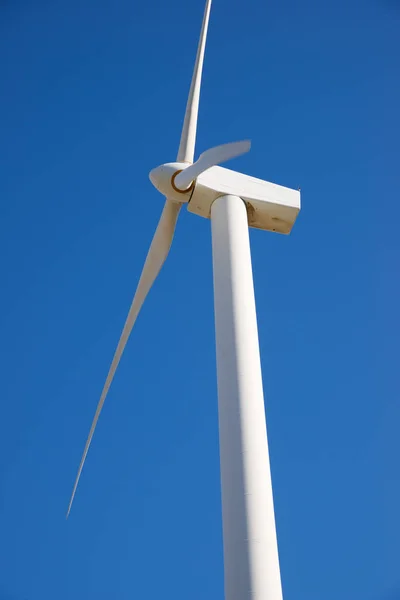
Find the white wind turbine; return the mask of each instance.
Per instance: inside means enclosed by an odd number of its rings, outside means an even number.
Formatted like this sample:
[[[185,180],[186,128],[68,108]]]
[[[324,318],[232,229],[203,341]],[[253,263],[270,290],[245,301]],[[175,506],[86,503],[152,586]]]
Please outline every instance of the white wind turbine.
[[[263,394],[248,227],[289,234],[300,209],[300,195],[297,191],[216,166],[249,150],[251,142],[245,141],[219,146],[206,151],[193,163],[195,146],[201,79],[211,3],[207,0],[194,70],[176,162],[164,164],[151,171],[150,178],[154,186],[167,198],[143,268],[142,274],[106,380],[83,453],[68,509],[69,515],[83,466],[102,407],[129,336],[145,299],[169,252],[179,211],[185,203],[190,212],[211,219],[217,359],[218,401],[224,556],[225,600],[281,600],[282,596]]]

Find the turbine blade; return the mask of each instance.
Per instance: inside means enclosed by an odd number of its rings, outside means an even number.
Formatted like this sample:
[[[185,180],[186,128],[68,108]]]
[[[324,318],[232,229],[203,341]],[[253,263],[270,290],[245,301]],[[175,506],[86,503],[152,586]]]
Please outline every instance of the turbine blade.
[[[177,175],[175,179],[175,185],[180,189],[184,190],[202,173],[213,166],[218,165],[243,154],[249,151],[251,146],[251,142],[247,140],[243,141],[230,143],[214,147],[202,153],[197,161],[193,164],[189,166]]]
[[[177,220],[181,205],[172,202],[167,199],[160,219],[148,252],[134,298],[131,306],[106,379],[90,430],[79,467],[67,513],[68,518],[72,505],[83,467],[99,417],[112,381],[131,331],[146,297],[162,267],[169,252],[173,238]]]
[[[178,162],[184,162],[193,163],[194,157],[198,115],[200,92],[205,49],[208,27],[211,5],[211,0],[207,0],[203,20],[201,32],[193,74],[187,103],[186,110],[177,159]]]

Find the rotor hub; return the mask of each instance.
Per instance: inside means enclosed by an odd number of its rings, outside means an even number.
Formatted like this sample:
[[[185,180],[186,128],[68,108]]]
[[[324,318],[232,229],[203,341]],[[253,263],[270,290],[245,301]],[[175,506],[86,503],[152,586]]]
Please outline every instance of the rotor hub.
[[[181,189],[176,186],[175,179],[179,173],[189,166],[187,163],[167,163],[157,167],[150,172],[149,177],[152,183],[156,189],[169,199],[178,203],[185,203],[189,202],[195,186],[194,180],[186,189]]]

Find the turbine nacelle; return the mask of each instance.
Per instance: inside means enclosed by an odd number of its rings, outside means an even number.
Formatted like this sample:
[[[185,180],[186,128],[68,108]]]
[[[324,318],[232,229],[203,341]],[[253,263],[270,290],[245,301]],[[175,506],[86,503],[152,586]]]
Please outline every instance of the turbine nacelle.
[[[193,180],[185,189],[178,188],[175,182],[176,176],[189,166],[187,163],[175,162],[171,162],[158,166],[151,171],[149,175],[150,180],[156,189],[170,200],[177,203],[185,203],[189,202],[194,186]]]

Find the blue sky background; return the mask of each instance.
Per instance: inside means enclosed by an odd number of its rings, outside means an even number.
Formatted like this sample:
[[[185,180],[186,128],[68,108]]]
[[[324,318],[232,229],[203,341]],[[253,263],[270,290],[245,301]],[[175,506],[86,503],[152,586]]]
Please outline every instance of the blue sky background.
[[[132,599],[222,600],[223,584],[210,223],[183,211],[171,255],[136,325],[94,438],[70,519],[65,522],[65,512],[86,436],[163,202],[148,180],[150,168],[175,158],[203,9],[203,1],[60,0],[2,0],[0,4],[0,273],[0,342],[2,390],[0,410],[0,600]],[[399,342],[399,209],[400,4],[395,0],[293,1],[215,0],[211,17],[199,121],[198,152],[212,145],[248,137],[253,141],[252,152],[231,165],[240,171],[302,190],[302,211],[290,237],[252,231],[251,238],[282,575],[285,600],[396,600],[400,599]]]

